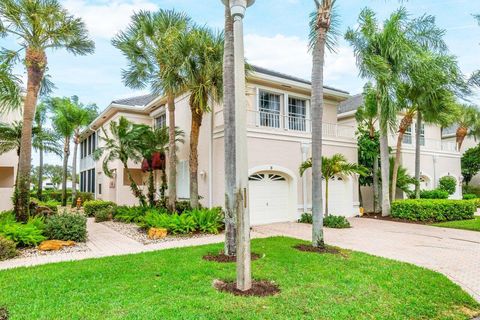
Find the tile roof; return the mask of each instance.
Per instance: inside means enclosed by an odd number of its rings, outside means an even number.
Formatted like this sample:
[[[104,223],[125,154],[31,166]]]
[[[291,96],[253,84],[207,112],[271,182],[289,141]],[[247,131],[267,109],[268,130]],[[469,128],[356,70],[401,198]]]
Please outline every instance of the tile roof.
[[[339,105],[338,110],[338,114],[356,110],[363,104],[363,95],[361,94],[357,94],[344,101],[342,101]]]
[[[158,95],[152,94],[145,94],[147,95],[136,96],[112,101],[112,103],[121,105],[132,106],[140,106],[142,107],[146,105],[158,97]]]

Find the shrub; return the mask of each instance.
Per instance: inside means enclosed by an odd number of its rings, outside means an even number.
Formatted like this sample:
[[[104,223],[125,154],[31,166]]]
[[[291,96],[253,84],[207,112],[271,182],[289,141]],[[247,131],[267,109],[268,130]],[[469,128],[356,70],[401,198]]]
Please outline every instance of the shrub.
[[[75,214],[60,214],[51,216],[46,219],[45,231],[45,235],[50,239],[69,241],[70,240],[78,242],[85,242],[87,237],[87,230],[86,225],[87,219],[83,215]]]
[[[84,203],[84,211],[86,215],[90,217],[94,216],[97,211],[110,208],[113,208],[117,205],[113,202],[109,201],[95,200],[91,200],[93,201],[88,201]]]
[[[14,242],[10,240],[3,237],[0,237],[0,261],[10,259],[16,256],[17,254],[16,246]]]
[[[438,189],[435,189],[431,190],[422,190],[420,193],[420,198],[423,199],[448,199],[449,194],[448,193],[447,191]]]
[[[298,221],[300,223],[305,223],[312,224],[313,222],[312,214],[310,213],[305,213],[307,212],[303,213]]]
[[[350,224],[348,220],[343,216],[338,216],[331,215],[324,217],[323,224],[325,227],[332,228],[350,228]]]
[[[449,195],[453,195],[455,193],[456,189],[456,183],[457,183],[455,178],[451,176],[444,176],[439,179],[439,189],[442,190],[446,191]]]
[[[143,218],[145,215],[146,209],[142,207],[137,207],[119,206],[115,208],[113,212],[113,216],[115,220],[127,223],[133,223],[131,222],[137,223],[141,222]]]
[[[173,234],[187,234],[196,231],[196,223],[192,216],[188,214],[177,214],[179,213],[171,214],[164,213],[154,210],[149,210],[145,216],[140,224],[140,226],[146,229],[155,228],[163,228],[167,229],[168,233]]]
[[[94,200],[94,196],[93,193],[85,192],[81,192],[77,191],[77,198],[81,198],[82,203],[86,203],[85,202]],[[76,205],[76,199],[72,199],[72,202],[75,207]]]
[[[195,224],[195,230],[205,233],[217,234],[223,228],[224,224],[224,217],[222,213],[222,208],[212,208],[210,209],[198,209],[186,212],[182,215],[187,215],[192,217]]]
[[[477,198],[478,197],[474,194],[463,194],[463,200],[472,200]]]
[[[412,221],[433,222],[450,221],[457,220],[472,219],[476,210],[474,202],[470,200],[449,200],[441,199],[415,200],[412,199],[408,200],[399,200],[392,203],[392,211],[391,215],[393,218],[404,219]]]
[[[105,209],[97,210],[95,213],[95,222],[97,222],[97,223],[111,220],[113,215],[113,208],[107,208]]]
[[[480,187],[476,187],[471,185],[463,185],[463,189],[462,187],[464,193],[469,193],[474,194],[478,197],[480,198]]]
[[[4,225],[0,225],[0,236],[1,236],[14,242],[18,246],[23,247],[34,246],[46,239],[43,235],[43,230],[36,227],[34,223],[30,222],[24,223],[15,222],[13,223],[9,223]]]
[[[176,211],[180,214],[181,214],[187,211],[191,211],[192,209],[190,202],[191,201],[177,201],[176,204]]]

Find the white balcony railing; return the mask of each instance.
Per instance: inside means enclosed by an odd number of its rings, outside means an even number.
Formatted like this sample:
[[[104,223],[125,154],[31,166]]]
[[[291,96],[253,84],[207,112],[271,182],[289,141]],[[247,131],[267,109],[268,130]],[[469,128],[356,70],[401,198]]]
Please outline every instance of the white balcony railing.
[[[310,135],[311,131],[311,120],[302,115],[294,114],[285,115],[278,112],[254,111],[249,110],[247,113],[247,126],[250,128],[261,128],[268,131],[287,132]],[[323,122],[323,135],[327,137],[337,137],[349,139],[355,139],[355,129],[353,126],[341,125]],[[215,119],[214,119],[216,126],[223,126],[224,122],[224,118],[223,111],[219,111],[215,113]]]
[[[440,140],[432,139],[428,139],[422,136],[420,140],[420,145],[421,149],[430,150],[442,151],[451,152],[457,152],[455,143],[451,142],[447,142]],[[407,135],[404,136],[402,146],[405,148],[416,148],[416,141],[414,136]],[[392,135],[390,139],[391,145],[395,146],[397,142],[397,135]]]

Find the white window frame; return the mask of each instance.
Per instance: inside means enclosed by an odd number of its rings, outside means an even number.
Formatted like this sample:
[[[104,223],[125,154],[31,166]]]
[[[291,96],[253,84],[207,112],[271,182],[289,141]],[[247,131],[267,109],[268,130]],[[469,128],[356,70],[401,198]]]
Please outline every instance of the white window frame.
[[[167,119],[166,112],[162,112],[164,113],[161,113],[154,118],[154,125],[155,129],[165,127],[167,126]],[[159,118],[164,118],[164,121],[162,126],[159,126],[158,123],[158,119],[161,119]]]
[[[289,130],[304,132],[307,132],[309,128],[308,128],[307,124],[308,122],[309,100],[307,99],[298,97],[294,95],[286,95],[285,103],[286,107],[286,113],[285,111],[286,116],[285,127]],[[293,129],[290,125],[290,118],[292,113],[290,111],[290,99],[298,101],[303,101],[304,103],[304,113],[303,115],[299,114],[293,114],[295,115],[291,118],[300,119],[303,117],[304,124],[303,125],[303,130],[300,130],[294,126]]]

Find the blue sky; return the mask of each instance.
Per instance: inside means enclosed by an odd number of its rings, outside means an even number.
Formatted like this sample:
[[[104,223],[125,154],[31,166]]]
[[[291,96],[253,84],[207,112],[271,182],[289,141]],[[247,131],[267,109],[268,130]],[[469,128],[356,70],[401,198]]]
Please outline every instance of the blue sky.
[[[95,54],[83,57],[75,57],[63,51],[48,52],[49,72],[57,88],[53,95],[60,96],[78,95],[84,103],[96,103],[102,111],[110,101],[139,93],[123,86],[120,75],[121,69],[127,65],[122,55],[109,43],[112,37],[127,26],[132,13],[139,10],[174,9],[187,12],[197,23],[221,29],[223,25],[223,7],[218,0],[59,0],[71,13],[84,19],[91,35],[97,45]],[[308,79],[310,78],[311,58],[307,50],[308,26],[308,17],[314,6],[312,0],[256,0],[255,5],[249,8],[245,21],[245,33],[246,55],[250,63]],[[383,20],[402,3],[414,17],[424,14],[435,15],[438,26],[447,30],[445,39],[452,53],[457,56],[463,72],[469,74],[480,67],[480,28],[473,19],[472,13],[480,13],[480,0],[413,0],[401,2],[394,0],[337,0],[340,17],[342,34],[350,26],[354,27],[361,9],[368,6],[378,13],[379,19]],[[347,43],[341,38],[336,55],[328,53],[325,68],[325,80],[326,84],[346,90],[353,94],[360,92],[365,81],[358,77],[353,54]],[[15,39],[9,38],[0,40],[0,47],[15,48]],[[21,66],[16,71],[25,78],[25,74]],[[478,94],[473,100],[480,101]]]

